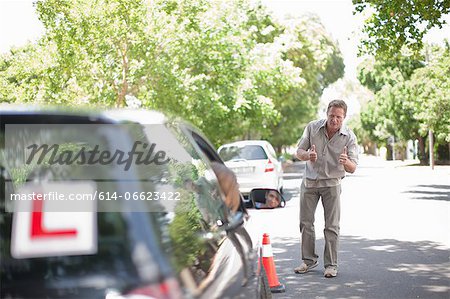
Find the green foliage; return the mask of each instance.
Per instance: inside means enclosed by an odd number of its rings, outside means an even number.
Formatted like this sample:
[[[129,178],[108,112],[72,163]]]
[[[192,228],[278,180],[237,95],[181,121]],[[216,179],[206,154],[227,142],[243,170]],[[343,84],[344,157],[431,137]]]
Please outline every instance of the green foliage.
[[[301,135],[305,125],[316,115],[320,98],[324,89],[344,75],[344,65],[342,55],[339,49],[328,34],[316,15],[310,15],[301,18],[288,20],[284,25],[284,33],[274,40],[274,44],[277,48],[281,56],[283,65],[288,66],[291,72],[299,72],[290,82],[297,82],[301,84],[286,84],[279,86],[271,84],[273,91],[268,93],[274,100],[275,106],[280,113],[279,121],[271,127],[270,136],[265,136],[276,148],[294,143]],[[287,69],[282,72],[287,74]]]
[[[0,102],[6,102],[10,103],[17,102],[42,102],[45,95],[53,81],[53,77],[51,75],[51,71],[54,67],[52,54],[55,50],[50,46],[47,47],[42,44],[29,44],[21,48],[15,48],[11,49],[10,53],[0,56]]]
[[[196,205],[195,200],[192,194],[185,194],[190,198],[185,198],[175,207],[175,216],[169,227],[169,233],[173,246],[173,254],[172,259],[177,271],[178,272],[187,267],[191,267],[200,255],[201,255],[203,247],[203,241],[200,237],[201,231],[201,227],[200,222],[202,218],[201,214]]]
[[[24,184],[29,177],[30,173],[32,173],[35,168],[35,165],[26,165],[26,164],[21,167],[11,169],[11,173],[10,174],[15,188],[17,188]]]
[[[344,68],[342,55],[317,18],[311,17],[281,23],[273,18],[261,4],[246,0],[215,1],[197,0],[177,1],[155,0],[75,0],[41,0],[36,3],[37,12],[46,29],[45,34],[39,43],[15,50],[0,58],[0,99],[7,102],[46,103],[69,106],[123,107],[128,105],[126,97],[131,96],[140,99],[143,108],[161,110],[168,114],[184,118],[200,128],[216,146],[236,138],[269,138],[277,147],[295,142],[304,126],[315,115],[322,90],[343,75]]]
[[[360,115],[358,115],[353,117],[349,120],[347,124],[349,128],[353,129],[352,130],[355,134],[357,136],[358,144],[364,147],[365,148],[365,152],[369,152],[370,151],[369,147],[373,144],[373,140],[374,140],[373,136],[370,136],[369,132],[362,127],[362,124],[361,120]]]
[[[376,59],[373,57],[366,58],[358,67],[358,78],[362,85],[364,85],[375,93],[379,92],[385,85],[393,85],[404,80],[409,80],[412,74],[415,70],[424,66],[424,57],[420,60],[409,55],[399,56],[388,59]]]
[[[363,30],[367,35],[363,40],[360,49],[362,53],[376,54],[376,56],[393,57],[398,55],[404,45],[414,53],[418,55],[423,47],[423,37],[431,28],[436,27],[441,28],[445,23],[441,16],[450,13],[450,2],[442,0],[428,0],[424,1],[414,0],[407,1],[403,0],[393,0],[389,1],[381,0],[352,0],[355,7],[355,13],[367,13],[371,15],[366,21]]]
[[[48,0],[37,2],[37,12],[46,29],[46,38],[56,46],[56,61],[60,71],[58,75],[59,79],[55,95],[48,97],[48,101],[55,100],[63,94],[67,94],[61,101],[66,102],[71,102],[75,100],[106,106],[124,106],[124,99],[130,88],[138,86],[142,74],[146,72],[144,58],[147,52],[155,46],[147,32],[149,28],[148,20],[151,10],[147,8],[145,1],[87,1],[83,0],[75,1]],[[66,87],[73,90],[65,92]]]
[[[439,57],[434,61],[432,61],[428,67],[417,70],[413,75],[407,85],[407,94],[410,95],[411,110],[417,119],[419,124],[419,133],[423,135],[430,129],[434,132],[436,143],[441,144],[450,143],[450,52],[448,48],[444,55]]]
[[[251,33],[251,38],[258,43],[262,44],[273,43],[275,38],[276,37],[283,33],[284,30],[282,25],[277,23],[273,20],[271,15],[267,12],[265,7],[259,3],[254,7],[250,8],[247,13],[248,16],[247,25]]]
[[[428,65],[414,70],[409,78],[397,75],[401,72],[396,68],[384,69],[380,65],[378,74],[383,73],[380,77],[375,76],[371,78],[382,78],[377,81],[380,85],[378,89],[372,87],[376,92],[374,101],[369,102],[361,114],[361,127],[366,130],[372,140],[383,143],[390,136],[394,136],[398,140],[406,141],[410,139],[422,139],[426,137],[429,129],[434,132],[436,144],[443,144],[450,142],[450,110],[449,105],[450,91],[450,51],[448,46],[447,48],[433,48]],[[419,156],[424,157],[424,151]]]

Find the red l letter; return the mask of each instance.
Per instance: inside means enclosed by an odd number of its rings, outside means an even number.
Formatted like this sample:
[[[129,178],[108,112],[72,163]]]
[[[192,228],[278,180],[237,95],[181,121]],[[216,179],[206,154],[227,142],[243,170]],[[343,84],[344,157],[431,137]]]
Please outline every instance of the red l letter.
[[[41,238],[56,237],[71,237],[77,235],[77,229],[54,230],[50,231],[45,229],[43,225],[43,214],[42,210],[43,204],[43,200],[38,200],[36,195],[33,199],[33,204],[31,224],[31,239]]]

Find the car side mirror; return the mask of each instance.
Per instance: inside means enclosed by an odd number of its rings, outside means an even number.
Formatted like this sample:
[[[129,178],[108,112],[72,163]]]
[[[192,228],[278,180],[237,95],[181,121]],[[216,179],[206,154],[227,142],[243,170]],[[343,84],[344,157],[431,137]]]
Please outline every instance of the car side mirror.
[[[285,206],[286,202],[282,195],[278,191],[274,189],[253,189],[249,195],[254,207],[257,209],[271,209]]]

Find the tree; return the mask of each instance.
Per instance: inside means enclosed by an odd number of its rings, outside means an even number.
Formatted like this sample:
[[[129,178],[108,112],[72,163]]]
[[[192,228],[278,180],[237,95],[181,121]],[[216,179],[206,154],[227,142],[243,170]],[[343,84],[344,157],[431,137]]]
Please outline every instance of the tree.
[[[361,115],[362,127],[367,130],[373,139],[384,143],[389,136],[394,136],[398,140],[418,139],[419,143],[419,157],[422,163],[426,163],[426,155],[425,142],[428,130],[432,130],[435,134],[437,144],[445,145],[450,139],[450,129],[448,125],[450,118],[450,113],[448,107],[449,91],[449,47],[445,49],[435,48],[429,64],[424,67],[416,69],[409,78],[398,77],[398,72],[377,72],[384,74],[396,74],[395,78],[386,76],[384,82],[390,82],[384,84],[382,88],[376,92],[374,101],[370,102]]]
[[[419,58],[415,58],[410,55],[404,55],[400,56],[392,57],[389,59],[376,59],[373,57],[368,57],[357,66],[358,74],[358,79],[362,85],[366,87],[375,93],[379,92],[385,85],[390,85],[392,86],[399,82],[409,79],[414,71],[417,69],[425,66],[423,54],[420,61]]]
[[[52,84],[54,77],[49,75],[54,67],[54,60],[52,55],[54,48],[42,44],[28,44],[24,47],[11,49],[9,53],[0,56],[0,101],[9,103],[18,102],[42,102],[45,97],[46,87]]]
[[[58,74],[61,78],[56,91],[52,94],[47,94],[47,100],[51,102],[60,98],[60,102],[68,104],[78,99],[91,104],[120,107],[125,105],[125,95],[141,86],[142,74],[146,73],[151,56],[144,60],[145,55],[154,54],[154,50],[158,45],[158,39],[152,39],[148,32],[151,25],[148,21],[154,10],[143,1],[85,1],[47,0],[37,2],[37,12],[46,29],[45,39],[56,46],[56,61],[60,70]],[[75,86],[76,92],[65,92],[68,86]]]
[[[284,29],[282,34],[274,40],[274,45],[278,50],[285,64],[296,68],[301,85],[285,85],[274,90],[275,94],[268,93],[274,99],[275,107],[280,113],[280,121],[271,127],[271,134],[268,138],[279,150],[282,145],[291,145],[300,137],[305,126],[317,113],[320,97],[327,86],[343,76],[344,72],[344,65],[342,55],[339,49],[327,32],[316,15],[307,15],[300,18],[290,19],[283,23]]]
[[[404,125],[422,119],[417,113],[412,113],[414,100],[411,96],[412,72],[426,65],[426,61],[423,49],[424,48],[423,37],[431,28],[442,28],[446,23],[444,18],[450,11],[450,2],[438,0],[414,1],[395,0],[390,2],[375,0],[353,0],[355,7],[355,13],[366,13],[370,14],[362,31],[366,34],[360,46],[360,54],[371,54],[375,56],[378,66],[368,71],[360,71],[359,79],[364,84],[376,92],[380,92],[386,84],[392,86],[376,97],[386,96],[391,102],[387,107],[399,113],[393,115],[397,124],[403,132],[399,135],[408,135],[402,129]],[[413,127],[411,135],[418,135],[419,145],[422,156],[420,161],[425,162],[425,154],[424,137],[420,136],[424,134],[423,123],[418,131],[416,123],[412,123]],[[362,116],[361,121],[367,122],[374,117]],[[377,109],[372,108],[366,111],[370,114]],[[396,109],[392,107],[402,107],[402,104],[406,109]],[[406,67],[407,72],[402,71],[402,67]],[[429,132],[433,132],[429,124]],[[440,96],[429,93],[432,96]],[[421,77],[425,80],[419,84],[428,81]],[[406,51],[410,53],[405,56]]]
[[[159,0],[100,0],[96,1],[40,0],[36,5],[38,14],[45,27],[45,34],[39,43],[16,51],[0,59],[0,94],[6,101],[37,102],[71,106],[125,107],[129,98],[138,98],[143,108],[161,110],[168,114],[186,119],[201,129],[217,145],[237,138],[250,137],[273,138],[277,145],[292,144],[298,137],[303,125],[315,114],[319,97],[324,87],[344,73],[341,53],[324,31],[317,19],[305,19],[290,26],[277,22],[260,4],[245,0],[214,1],[200,0],[175,1]]]
[[[431,28],[436,27],[441,28],[445,23],[442,17],[450,12],[450,2],[439,0],[413,1],[397,0],[388,1],[380,0],[352,0],[355,7],[355,13],[369,13],[370,17],[366,21],[363,31],[366,35],[359,50],[363,53],[376,54],[376,56],[392,57],[398,55],[401,49],[405,46],[418,55],[423,47],[423,37]]]
[[[278,114],[259,98],[249,98],[250,105],[239,105],[236,100],[241,87],[246,80],[252,59],[249,53],[256,41],[251,38],[249,28],[258,22],[258,16],[268,23],[267,16],[261,15],[245,1],[205,1],[201,0],[179,1],[149,1],[143,0],[123,1],[70,1],[49,0],[38,2],[37,6],[40,18],[46,28],[46,39],[56,45],[56,60],[61,71],[61,83],[57,93],[47,96],[50,103],[65,94],[63,101],[67,104],[81,98],[89,104],[122,107],[126,105],[125,96],[131,95],[140,99],[145,107],[161,110],[185,118],[201,128],[216,144],[226,141],[239,134],[241,122],[247,118],[259,120],[263,117],[270,122]],[[76,92],[65,92],[68,84],[77,86]]]
[[[437,57],[426,67],[416,71],[408,82],[407,88],[408,92],[411,96],[414,112],[419,122],[420,126],[419,130],[423,135],[429,130],[434,131],[436,143],[440,144],[450,143],[450,109],[449,105],[450,93],[450,49],[448,48],[442,55]]]

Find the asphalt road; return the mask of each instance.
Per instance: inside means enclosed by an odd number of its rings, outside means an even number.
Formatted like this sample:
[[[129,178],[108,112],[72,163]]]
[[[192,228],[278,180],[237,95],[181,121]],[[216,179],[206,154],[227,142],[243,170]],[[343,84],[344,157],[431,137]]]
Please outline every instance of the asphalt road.
[[[411,162],[391,161],[383,161],[379,158],[363,156],[356,172],[343,180],[343,190],[341,198],[341,230],[338,278],[328,279],[323,277],[323,210],[320,203],[316,213],[316,247],[319,258],[319,266],[305,274],[295,274],[292,269],[300,264],[299,201],[299,187],[304,167],[303,163],[296,163],[287,168],[285,173],[286,207],[273,210],[250,210],[251,219],[248,228],[255,243],[261,242],[263,233],[269,233],[279,280],[286,286],[286,293],[274,294],[274,298],[450,298],[450,166],[438,166],[433,170],[425,166],[412,166]]]

